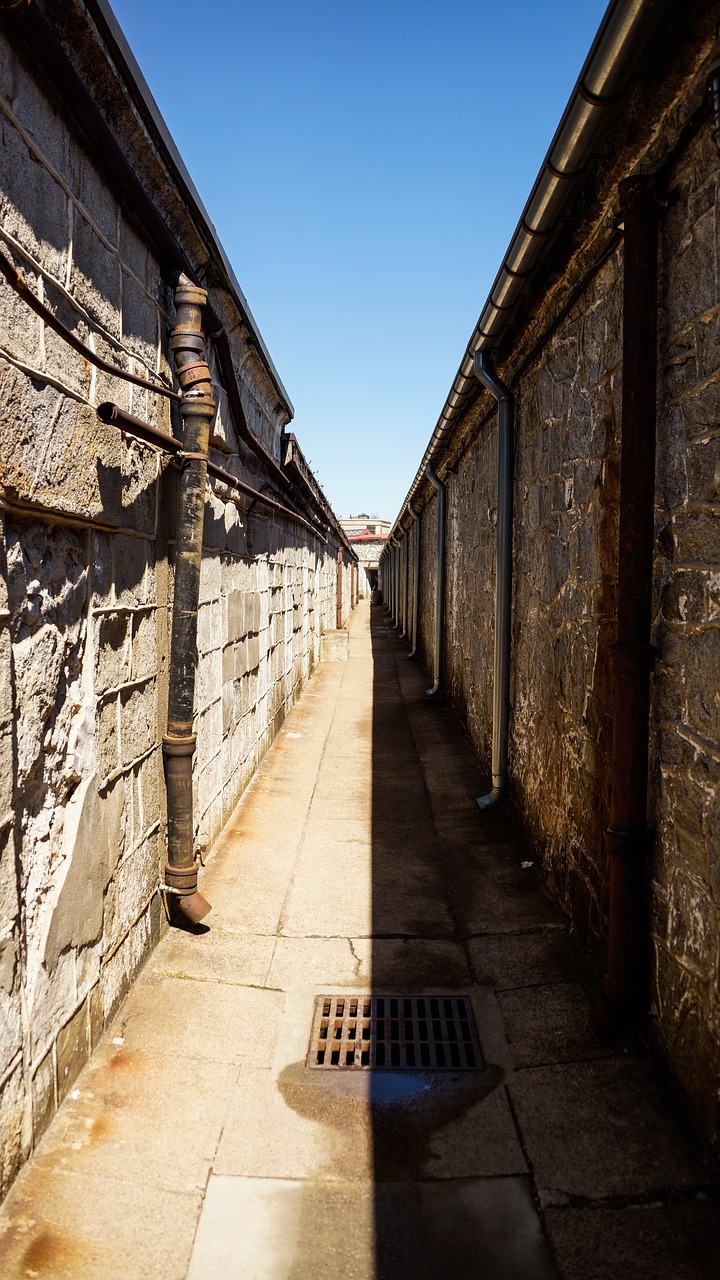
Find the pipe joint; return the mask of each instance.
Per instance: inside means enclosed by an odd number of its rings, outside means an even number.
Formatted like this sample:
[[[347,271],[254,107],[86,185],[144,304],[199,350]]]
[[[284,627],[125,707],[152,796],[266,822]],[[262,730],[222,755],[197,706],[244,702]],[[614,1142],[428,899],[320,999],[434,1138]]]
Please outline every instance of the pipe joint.
[[[496,806],[503,799],[506,789],[506,782],[504,778],[497,783],[494,777],[493,779],[494,784],[490,792],[476,799],[476,803],[479,809],[484,812]]]
[[[626,862],[632,862],[640,858],[644,859],[650,856],[654,845],[655,837],[655,830],[653,826],[647,826],[629,830],[620,830],[609,827],[605,829],[604,836],[605,849],[610,858]]]
[[[188,756],[193,756],[196,744],[196,735],[192,734],[189,735],[177,736],[169,734],[163,736],[162,747],[164,757],[169,757],[174,758]]]

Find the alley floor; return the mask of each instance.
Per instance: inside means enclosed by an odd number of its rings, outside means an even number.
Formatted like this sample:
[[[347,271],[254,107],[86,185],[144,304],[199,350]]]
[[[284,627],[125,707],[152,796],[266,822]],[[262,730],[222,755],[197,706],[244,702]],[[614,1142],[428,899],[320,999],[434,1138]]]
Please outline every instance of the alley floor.
[[[582,956],[502,814],[481,814],[473,800],[486,786],[447,705],[424,697],[425,680],[381,608],[361,602],[350,621],[349,659],[320,665],[208,860],[201,887],[213,905],[206,932],[166,934],[0,1210],[0,1275],[80,1280],[298,1280],[331,1274],[341,1280],[477,1277],[481,1280],[687,1280],[720,1276],[720,1234],[715,1167],[702,1153],[665,1087],[636,1046],[598,1043],[587,1023],[592,987]],[[317,996],[465,996],[475,1011],[484,1069],[418,1072],[317,1069],[306,1064]]]

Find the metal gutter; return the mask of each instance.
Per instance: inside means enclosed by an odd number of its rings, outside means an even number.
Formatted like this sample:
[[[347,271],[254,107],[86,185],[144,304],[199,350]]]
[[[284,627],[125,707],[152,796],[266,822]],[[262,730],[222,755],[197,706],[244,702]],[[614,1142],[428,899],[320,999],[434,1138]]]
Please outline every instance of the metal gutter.
[[[587,165],[610,118],[628,90],[632,74],[652,32],[671,0],[611,0],[536,180],[473,333],[421,463],[395,523],[394,530],[424,478],[450,428],[479,392],[474,375],[475,350],[488,352],[495,347],[510,326],[523,293],[560,228],[563,217],[586,177]]]

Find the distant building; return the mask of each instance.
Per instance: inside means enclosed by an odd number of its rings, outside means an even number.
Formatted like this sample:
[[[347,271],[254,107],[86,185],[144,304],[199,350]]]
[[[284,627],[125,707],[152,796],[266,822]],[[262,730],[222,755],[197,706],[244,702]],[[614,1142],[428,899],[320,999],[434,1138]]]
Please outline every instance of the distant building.
[[[351,546],[364,568],[371,588],[375,588],[377,584],[379,558],[391,527],[391,522],[371,517],[366,513],[362,513],[357,516],[339,520],[340,525],[344,531]]]
[[[351,516],[346,519],[342,519],[338,522],[350,539],[354,535],[366,533],[379,536],[384,539],[390,533],[391,522],[372,517],[365,513],[361,513],[355,517]]]

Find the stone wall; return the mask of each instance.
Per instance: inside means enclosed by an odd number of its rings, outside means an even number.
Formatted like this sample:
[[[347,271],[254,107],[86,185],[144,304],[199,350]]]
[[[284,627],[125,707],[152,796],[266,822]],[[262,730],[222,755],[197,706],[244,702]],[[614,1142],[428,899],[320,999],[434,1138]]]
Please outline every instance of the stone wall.
[[[168,399],[100,372],[47,327],[2,280],[0,287],[0,648],[5,678],[0,689],[0,1194],[68,1090],[165,923],[160,887],[166,852],[166,817],[161,742],[166,723],[177,473],[165,455],[100,422],[94,408],[106,399],[168,433],[180,428]],[[280,517],[213,482],[207,489],[198,627],[194,785],[196,836],[200,849],[212,843],[317,661],[321,631],[336,626],[337,541],[322,542],[300,523]],[[167,331],[173,320],[173,292],[162,283],[158,258],[14,29],[0,26],[0,247],[38,297],[91,348],[128,371],[171,385]],[[59,8],[69,49],[103,110],[111,99],[113,127],[200,274],[208,256],[194,211],[174,180],[79,3]],[[247,423],[277,460],[288,413],[270,367],[226,288],[212,296],[230,337]],[[218,411],[212,434],[213,459],[258,489],[268,486],[263,466],[239,438],[212,355]],[[350,614],[351,575],[346,555],[342,618]]]
[[[654,81],[639,87],[602,151],[560,269],[558,250],[547,289],[518,320],[497,367],[515,395],[516,429],[510,768],[510,798],[553,890],[601,968],[606,944],[608,879],[602,832],[607,825],[612,724],[608,648],[613,643],[617,576],[622,359],[622,242],[592,271],[617,222],[617,181],[635,172],[656,172],[664,164],[686,121],[702,101],[718,6],[691,6],[682,39],[658,52]],[[652,692],[649,812],[657,832],[649,879],[652,956],[652,1040],[675,1072],[706,1135],[720,1144],[720,822],[720,289],[718,277],[720,160],[708,121],[679,149],[660,216],[658,279],[660,300],[654,643],[658,654]],[[468,731],[483,765],[490,773],[496,526],[496,405],[484,392],[456,426],[434,465],[446,483],[448,508],[444,688]],[[425,481],[412,501],[422,506],[421,658],[431,670],[434,618],[436,497]]]

